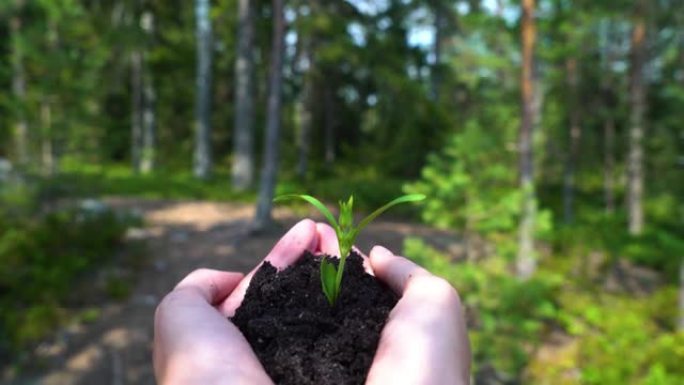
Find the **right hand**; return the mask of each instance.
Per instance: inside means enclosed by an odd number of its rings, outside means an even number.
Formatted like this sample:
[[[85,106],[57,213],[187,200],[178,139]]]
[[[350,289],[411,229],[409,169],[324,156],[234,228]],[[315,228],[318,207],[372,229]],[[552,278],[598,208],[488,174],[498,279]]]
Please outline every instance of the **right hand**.
[[[390,313],[386,324],[383,329],[377,350],[365,384],[380,385],[388,384],[427,385],[466,385],[470,383],[470,369],[471,355],[464,314],[458,293],[447,281],[430,273],[406,258],[395,255],[384,247],[374,246],[365,262],[367,270],[388,285],[401,298]],[[335,232],[327,224],[317,223],[320,240],[320,249],[324,254],[339,255]]]

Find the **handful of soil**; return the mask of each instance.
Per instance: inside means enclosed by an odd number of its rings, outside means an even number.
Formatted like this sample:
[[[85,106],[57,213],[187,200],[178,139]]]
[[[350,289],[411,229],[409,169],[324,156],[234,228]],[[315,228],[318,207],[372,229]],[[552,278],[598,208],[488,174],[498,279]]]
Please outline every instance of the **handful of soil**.
[[[316,257],[306,251],[296,264],[280,272],[267,262],[260,267],[253,277],[244,299],[231,321],[241,330],[272,380],[279,385],[336,384],[364,384],[377,347],[381,331],[391,310],[399,298],[384,284],[364,271],[361,257],[353,251],[347,259],[343,276],[340,295],[335,305],[331,306],[322,292],[320,273],[320,257]],[[337,265],[338,259],[325,257]]]

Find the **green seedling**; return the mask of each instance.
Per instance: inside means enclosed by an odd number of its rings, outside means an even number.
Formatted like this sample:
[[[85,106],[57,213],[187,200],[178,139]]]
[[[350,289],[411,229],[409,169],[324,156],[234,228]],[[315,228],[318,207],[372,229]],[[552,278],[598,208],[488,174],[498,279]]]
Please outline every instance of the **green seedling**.
[[[402,196],[395,199],[376,210],[365,218],[356,226],[354,226],[353,219],[353,195],[346,202],[340,201],[339,203],[340,209],[338,221],[326,206],[317,199],[309,195],[290,194],[277,197],[273,200],[276,202],[293,199],[301,199],[306,201],[311,204],[320,211],[335,231],[338,239],[340,254],[340,261],[337,267],[326,259],[322,257],[320,266],[322,289],[331,306],[335,304],[339,295],[346,259],[350,252],[353,244],[360,231],[381,214],[393,206],[403,203],[420,201],[426,198],[424,194],[411,194]]]

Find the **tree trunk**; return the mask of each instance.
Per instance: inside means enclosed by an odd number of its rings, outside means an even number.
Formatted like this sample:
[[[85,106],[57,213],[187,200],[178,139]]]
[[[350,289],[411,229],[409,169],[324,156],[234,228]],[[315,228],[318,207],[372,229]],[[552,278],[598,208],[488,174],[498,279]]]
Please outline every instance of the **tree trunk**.
[[[132,98],[131,113],[131,159],[133,171],[137,173],[140,172],[142,153],[142,106],[143,102],[142,81],[142,54],[140,50],[136,48],[131,53],[131,94]]]
[[[305,178],[308,170],[308,163],[311,145],[312,123],[312,108],[313,80],[313,66],[310,64],[308,72],[304,75],[303,86],[298,104],[299,116],[299,130],[297,143],[299,152],[297,167],[297,175],[301,178]],[[304,43],[304,58],[311,64],[312,59],[310,49],[310,44],[308,41]]]
[[[28,146],[28,125],[25,112],[26,86],[26,82],[23,58],[24,55],[23,50],[21,34],[22,26],[22,20],[20,14],[24,5],[24,0],[15,0],[15,14],[10,21],[10,29],[12,53],[12,91],[16,105],[15,110],[17,112],[14,125],[14,133],[17,162],[22,166],[27,166],[29,161]]]
[[[195,144],[193,176],[200,179],[205,179],[209,177],[212,165],[210,116],[212,65],[212,32],[210,18],[210,7],[209,0],[196,0],[195,4],[196,8],[197,60],[196,89]]]
[[[615,176],[615,157],[614,153],[615,133],[615,123],[613,117],[607,117],[604,122],[604,188],[605,210],[607,214],[613,214],[615,210],[614,184]]]
[[[42,131],[41,146],[42,164],[43,174],[46,176],[54,176],[56,169],[53,140],[52,131],[52,113],[50,103],[46,98],[41,101],[41,117]]]
[[[252,230],[262,230],[271,223],[271,211],[277,175],[279,134],[281,121],[281,97],[285,26],[283,0],[273,0],[273,19],[274,17],[272,52],[271,59],[269,81],[268,111],[264,153],[257,207]]]
[[[334,162],[336,157],[335,150],[335,128],[336,120],[334,108],[334,95],[331,87],[327,86],[324,91],[324,101],[325,117],[324,128],[325,126],[324,137],[325,154],[324,158],[326,167],[330,168]]]
[[[147,174],[153,171],[155,167],[156,154],[156,92],[154,86],[152,71],[150,67],[148,54],[144,51],[142,59],[144,66],[142,74],[143,95],[142,106],[142,130],[141,159],[140,170],[143,174]],[[153,32],[154,20],[154,16],[149,10],[143,14],[142,19],[143,30],[145,31],[148,37],[148,42],[151,41],[151,36]]]
[[[568,102],[569,110],[569,146],[564,169],[564,187],[563,191],[564,211],[564,222],[568,224],[573,222],[574,218],[575,173],[578,161],[581,133],[579,110],[578,89],[577,59],[572,57],[567,60],[566,64],[568,91],[570,101]]]
[[[605,58],[606,62],[604,66],[602,82],[603,120],[603,128],[604,144],[603,148],[604,178],[604,194],[605,214],[612,215],[615,210],[615,138],[615,124],[614,111],[616,107],[612,67],[614,60],[613,40],[612,39],[611,26],[609,23],[605,40],[606,44],[605,50],[606,50]]]
[[[234,146],[234,159],[232,167],[232,187],[238,191],[247,189],[253,184],[254,176],[254,134],[253,130],[254,116],[254,96],[253,87],[254,65],[253,53],[254,49],[254,32],[253,7],[250,0],[238,0],[238,48],[235,69],[235,111]]]
[[[431,93],[433,100],[439,100],[440,96],[441,72],[442,71],[441,67],[444,41],[446,16],[441,6],[441,2],[439,0],[434,2],[433,7],[433,12],[435,33],[433,50],[434,52],[434,61],[431,73]]]
[[[534,21],[534,0],[522,0],[522,26],[521,30],[522,46],[522,77],[521,84],[522,118],[519,136],[519,163],[520,185],[523,194],[521,205],[521,218],[519,236],[519,246],[517,264],[517,276],[525,280],[532,276],[536,270],[536,259],[534,253],[534,235],[536,210],[533,171],[533,151],[532,142],[535,117],[534,98],[534,81],[533,77],[534,63],[535,28]]]
[[[638,235],[643,231],[644,222],[643,209],[642,205],[644,172],[643,163],[643,146],[642,142],[644,134],[645,93],[643,75],[643,69],[645,58],[645,48],[646,26],[643,18],[644,4],[642,0],[637,8],[635,24],[632,31],[631,42],[630,69],[630,117],[628,167],[628,183],[627,200],[629,222],[628,227],[630,235]]]

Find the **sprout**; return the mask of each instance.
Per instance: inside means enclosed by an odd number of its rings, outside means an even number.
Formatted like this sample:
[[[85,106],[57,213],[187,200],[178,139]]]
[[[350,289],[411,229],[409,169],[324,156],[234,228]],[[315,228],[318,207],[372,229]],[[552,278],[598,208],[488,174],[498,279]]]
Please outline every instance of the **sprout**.
[[[326,206],[317,199],[309,195],[290,194],[277,197],[273,200],[277,202],[292,199],[301,199],[307,201],[319,210],[324,216],[335,231],[337,236],[340,252],[340,257],[339,266],[337,267],[326,259],[322,257],[320,266],[322,289],[331,306],[335,304],[339,295],[342,277],[347,256],[348,256],[356,238],[361,230],[381,214],[395,205],[403,203],[420,201],[426,198],[424,194],[411,194],[402,196],[395,199],[376,210],[361,221],[358,226],[354,226],[353,219],[353,195],[346,202],[340,201],[339,203],[340,209],[339,220],[336,220],[332,213],[328,210]]]

